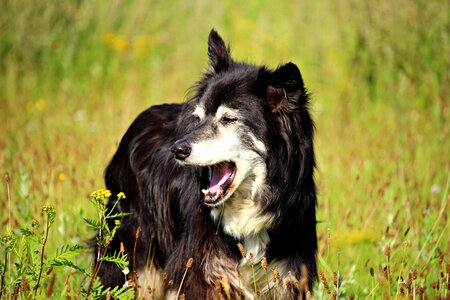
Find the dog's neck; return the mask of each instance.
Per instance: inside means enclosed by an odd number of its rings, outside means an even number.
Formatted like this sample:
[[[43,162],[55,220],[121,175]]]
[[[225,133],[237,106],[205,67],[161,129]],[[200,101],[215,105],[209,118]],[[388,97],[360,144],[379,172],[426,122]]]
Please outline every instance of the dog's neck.
[[[272,215],[262,213],[256,197],[263,192],[265,188],[263,183],[265,179],[258,176],[252,176],[243,182],[231,197],[223,205],[216,207],[211,210],[211,215],[213,219],[224,232],[242,242],[248,254],[253,253],[254,259],[258,261],[264,257],[266,248],[269,241],[267,230],[271,223],[272,219]]]

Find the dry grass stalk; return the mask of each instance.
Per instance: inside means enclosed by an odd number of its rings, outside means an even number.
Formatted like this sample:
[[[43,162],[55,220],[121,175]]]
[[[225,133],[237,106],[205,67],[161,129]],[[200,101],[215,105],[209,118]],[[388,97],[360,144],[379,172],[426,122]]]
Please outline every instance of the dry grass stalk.
[[[261,266],[264,271],[267,271],[268,264],[266,258],[264,257],[263,259],[262,257]]]
[[[49,284],[47,288],[46,294],[47,298],[50,298],[51,297],[53,293],[54,287],[56,280],[56,273],[53,273],[52,277]]]
[[[28,283],[27,283],[25,275],[22,275],[21,282],[22,292],[25,292],[30,289]]]
[[[322,284],[323,282],[324,287],[327,292],[328,295],[332,295],[330,287],[326,278],[323,272],[321,270],[319,273],[319,277],[320,277]]]
[[[179,299],[182,287],[183,284],[186,277],[188,270],[192,267],[193,261],[193,257],[189,258],[186,264],[186,268],[181,281],[178,289],[176,299]],[[185,294],[181,295],[184,296],[184,295]]]
[[[70,282],[70,278],[72,274],[69,274],[66,279],[65,282],[65,284],[67,295],[69,295],[71,290]]]
[[[193,262],[193,258],[189,258],[186,264],[186,269],[188,269],[192,267]]]
[[[231,297],[231,287],[227,276],[223,276],[225,277],[222,277],[221,284],[226,296],[227,296],[227,299],[230,299]]]
[[[17,283],[15,286],[13,295],[11,299],[14,300],[18,299],[20,290],[20,284]]]
[[[243,258],[246,258],[246,252],[244,246],[240,243],[237,244],[237,245]]]
[[[336,288],[338,288],[339,278],[338,278],[339,276],[337,272],[333,272],[333,283]]]
[[[294,275],[293,276],[291,272],[289,272],[289,276],[290,280],[293,285],[298,287],[299,289],[299,282]]]
[[[274,283],[278,282],[279,281],[281,277],[278,271],[274,270],[272,273],[272,279]]]
[[[249,255],[249,262],[252,267],[254,264],[254,257],[253,253],[250,252]]]
[[[309,292],[309,287],[308,285],[309,281],[308,270],[306,266],[307,265],[302,264],[301,269],[301,276],[299,284],[300,288],[300,291],[305,292]]]

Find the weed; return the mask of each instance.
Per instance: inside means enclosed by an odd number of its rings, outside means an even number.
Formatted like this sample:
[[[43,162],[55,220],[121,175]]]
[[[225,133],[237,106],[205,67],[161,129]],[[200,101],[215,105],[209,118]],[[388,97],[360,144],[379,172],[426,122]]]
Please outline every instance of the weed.
[[[449,2],[436,0],[310,1],[243,1],[237,5],[231,2],[203,1],[188,4],[183,1],[45,1],[5,0],[0,5],[0,156],[4,183],[0,187],[0,234],[2,238],[0,253],[0,298],[29,297],[48,297],[83,298],[90,283],[92,299],[102,294],[112,298],[119,290],[105,292],[92,276],[93,270],[81,257],[92,256],[81,244],[91,233],[83,219],[91,220],[94,227],[103,223],[95,205],[89,205],[85,192],[103,184],[101,174],[123,133],[134,117],[149,105],[164,102],[182,101],[185,92],[206,65],[205,38],[211,27],[216,27],[233,45],[236,56],[273,66],[291,59],[300,66],[305,82],[313,95],[311,104],[317,129],[315,144],[318,168],[317,177],[319,195],[318,220],[320,280],[312,294],[314,298],[330,299],[334,294],[345,298],[422,297],[445,299],[449,297],[448,189],[450,146],[450,79]],[[283,283],[276,270],[267,269],[273,299],[278,299]],[[95,264],[105,260],[98,260],[114,227],[96,233],[102,237]],[[57,214],[46,232],[48,217],[41,207],[50,202]],[[153,242],[147,261],[150,268],[155,246]],[[122,252],[109,259],[119,262],[125,256]],[[336,271],[338,292],[333,279]]]

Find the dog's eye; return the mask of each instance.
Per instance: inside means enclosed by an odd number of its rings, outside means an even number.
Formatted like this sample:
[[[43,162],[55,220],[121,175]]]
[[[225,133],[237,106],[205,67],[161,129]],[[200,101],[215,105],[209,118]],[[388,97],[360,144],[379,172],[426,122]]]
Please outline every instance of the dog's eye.
[[[193,120],[198,123],[200,122],[200,117],[197,115],[193,115]]]
[[[237,118],[236,117],[228,116],[222,116],[221,121],[220,119],[221,124],[226,125],[233,122],[237,121]]]

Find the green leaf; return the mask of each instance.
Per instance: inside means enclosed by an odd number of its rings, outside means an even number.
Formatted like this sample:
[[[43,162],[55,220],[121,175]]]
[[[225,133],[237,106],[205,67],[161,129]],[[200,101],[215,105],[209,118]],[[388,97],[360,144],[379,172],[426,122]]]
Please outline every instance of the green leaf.
[[[49,261],[49,265],[54,266],[65,266],[73,268],[82,272],[82,273],[86,273],[84,268],[81,267],[72,261],[70,259],[76,256],[80,253],[81,246],[76,244],[72,246],[66,245],[63,246],[58,249],[56,257]]]
[[[83,216],[84,221],[91,227],[95,229],[99,229],[100,228],[100,224],[99,221],[95,220],[96,219],[84,218]]]

